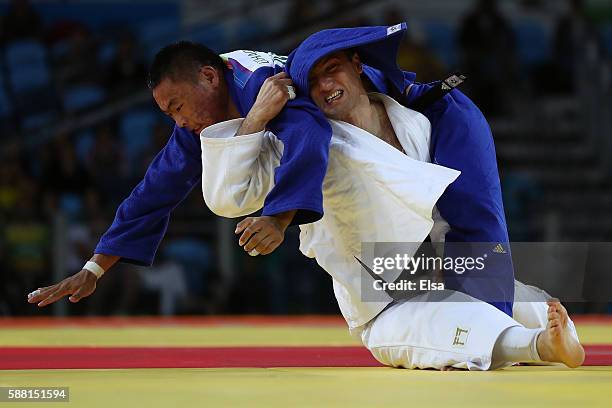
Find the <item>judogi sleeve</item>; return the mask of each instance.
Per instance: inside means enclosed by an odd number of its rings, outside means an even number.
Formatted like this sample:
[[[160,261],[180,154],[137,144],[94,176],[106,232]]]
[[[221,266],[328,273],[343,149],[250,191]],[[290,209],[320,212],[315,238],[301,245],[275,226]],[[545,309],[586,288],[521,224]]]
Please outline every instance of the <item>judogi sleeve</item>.
[[[120,256],[122,261],[144,265],[151,265],[158,247],[167,229],[170,213],[189,193],[200,180],[202,169],[198,136],[176,126],[167,144],[154,159],[147,170],[144,178],[118,208],[112,225],[101,238],[95,250],[96,253]]]
[[[275,171],[274,177],[275,185],[266,198],[262,215],[272,215],[291,210],[300,209],[291,224],[305,224],[315,222],[323,216],[323,200],[322,187],[328,163],[329,146],[332,134],[330,125],[311,100],[304,95],[288,102],[281,112],[267,127],[282,141],[284,150],[280,164]]]
[[[217,215],[233,218],[248,215],[261,209],[264,205],[264,201],[267,195],[274,187],[274,170],[279,164],[281,153],[274,144],[274,136],[264,131],[248,135],[234,136],[244,119],[236,119],[230,121],[219,123],[204,129],[201,134],[202,160],[202,188],[204,199],[208,207]]]
[[[307,92],[299,94],[296,99],[288,101],[283,110],[266,126],[283,143],[283,154],[279,165],[274,172],[274,186],[265,199],[262,215],[269,216],[292,210],[298,210],[291,223],[292,225],[313,223],[323,216],[323,201],[322,186],[327,168],[329,146],[332,132],[329,124],[323,115],[309,98]],[[281,65],[271,64],[262,66],[257,64],[248,64],[249,60],[244,58],[244,51],[230,54],[233,66],[233,79],[228,80],[230,92],[243,116],[246,116],[253,105],[263,83],[267,78],[280,72],[285,68]]]

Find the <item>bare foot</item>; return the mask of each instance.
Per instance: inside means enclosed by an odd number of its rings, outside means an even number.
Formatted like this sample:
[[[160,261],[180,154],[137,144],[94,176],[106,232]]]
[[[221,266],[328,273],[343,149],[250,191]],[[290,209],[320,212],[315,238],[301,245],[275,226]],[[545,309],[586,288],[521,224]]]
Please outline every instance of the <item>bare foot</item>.
[[[575,368],[583,364],[586,355],[583,348],[580,344],[572,335],[567,325],[568,319],[568,315],[566,310],[557,300],[547,302],[548,306],[548,321],[546,329],[538,336],[537,343],[537,349],[541,359],[545,361],[562,363],[571,368]]]

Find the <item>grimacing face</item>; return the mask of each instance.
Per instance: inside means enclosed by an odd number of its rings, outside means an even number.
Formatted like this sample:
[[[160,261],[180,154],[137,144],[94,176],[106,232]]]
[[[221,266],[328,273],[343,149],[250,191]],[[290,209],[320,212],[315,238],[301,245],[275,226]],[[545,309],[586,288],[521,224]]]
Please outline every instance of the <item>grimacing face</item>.
[[[319,61],[312,69],[309,74],[310,95],[315,103],[328,118],[339,120],[344,120],[359,102],[360,98],[367,95],[361,81],[360,75],[363,71],[359,57],[356,53],[350,58],[344,50],[331,54]]]
[[[221,74],[214,68],[210,66],[203,66],[198,73],[196,80],[189,78],[182,80],[163,79],[153,90],[153,96],[160,109],[174,120],[179,127],[185,128],[196,134],[200,133],[202,129],[216,123],[226,120],[228,113],[228,95]]]

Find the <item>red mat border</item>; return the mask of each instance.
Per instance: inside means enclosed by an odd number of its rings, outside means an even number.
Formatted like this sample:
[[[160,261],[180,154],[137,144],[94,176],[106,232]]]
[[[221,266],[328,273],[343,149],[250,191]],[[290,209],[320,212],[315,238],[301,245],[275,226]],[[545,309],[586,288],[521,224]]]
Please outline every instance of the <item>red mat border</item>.
[[[152,347],[148,348],[136,347],[12,347],[8,348],[0,348],[0,370],[29,369],[115,369],[138,368],[260,368],[283,367],[368,367],[380,365],[365,348],[361,347],[169,347]]]
[[[364,347],[351,346],[349,347],[152,347],[148,348],[138,347],[10,347],[0,348],[0,370],[49,369],[120,369],[143,368],[261,368],[284,367],[372,367],[381,366]],[[612,366],[612,345],[586,345],[586,366]]]

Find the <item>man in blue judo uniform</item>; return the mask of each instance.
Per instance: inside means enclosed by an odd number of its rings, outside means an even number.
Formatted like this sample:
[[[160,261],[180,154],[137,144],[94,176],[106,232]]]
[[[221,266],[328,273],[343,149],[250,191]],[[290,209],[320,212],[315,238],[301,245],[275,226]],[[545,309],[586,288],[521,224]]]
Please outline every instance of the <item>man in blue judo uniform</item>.
[[[199,182],[202,170],[199,141],[195,133],[213,123],[266,110],[264,106],[256,106],[256,96],[269,77],[270,94],[278,97],[278,90],[290,83],[282,76],[283,65],[272,54],[251,52],[252,66],[227,57],[224,61],[203,47],[188,43],[178,43],[159,52],[151,71],[151,87],[160,108],[174,118],[177,123],[169,142],[152,163],[143,180],[120,206],[113,224],[100,240],[93,257],[80,272],[55,285],[39,289],[29,295],[29,302],[45,306],[67,295],[75,302],[95,291],[95,280],[119,260],[150,265],[166,229],[170,213]],[[325,174],[331,129],[322,114],[308,97],[308,74],[315,61],[332,52],[353,47],[364,62],[364,73],[376,89],[393,96],[408,106],[428,98],[419,98],[435,87],[448,87],[447,83],[424,85],[415,83],[415,74],[400,71],[395,61],[397,47],[406,28],[401,26],[330,30],[313,35],[293,53],[287,63],[287,70],[301,91],[267,126],[281,139],[284,145],[283,158],[275,173],[275,187],[267,197],[262,217],[238,225],[248,233],[240,238],[240,244],[245,245],[263,235],[282,236],[274,241],[279,245],[287,225],[314,222],[322,216],[321,184]],[[473,279],[469,276],[447,276],[447,287],[459,290],[490,303],[511,316],[514,282],[492,136],[484,117],[468,98],[455,90],[430,104],[426,102],[423,112],[432,124],[432,159],[434,163],[461,170],[463,174],[447,191],[438,203],[438,209],[452,228],[446,235],[446,242],[493,243],[497,249],[492,255],[486,276]],[[238,134],[248,134],[248,127]],[[261,115],[270,119],[270,112]]]
[[[250,127],[260,125],[264,118],[275,118],[263,124],[276,131],[285,146],[282,162],[275,172],[275,188],[268,194],[260,222],[266,221],[266,227],[259,232],[271,230],[275,239],[271,251],[281,243],[285,229],[292,224],[304,224],[316,221],[323,215],[322,196],[322,181],[325,175],[331,130],[328,122],[306,95],[289,101],[282,111],[270,112],[266,104],[256,104],[256,98],[261,89],[270,98],[290,99],[292,90],[288,87],[291,82],[284,71],[285,58],[269,53],[240,51],[220,56],[204,46],[188,42],[180,42],[166,47],[156,55],[149,74],[149,84],[159,108],[172,117],[176,124],[167,144],[151,163],[143,179],[119,207],[111,227],[100,239],[93,256],[80,272],[54,285],[38,289],[29,295],[28,301],[43,307],[69,294],[73,303],[94,292],[96,280],[119,260],[142,265],[151,265],[158,247],[166,231],[171,211],[179,204],[200,181],[202,173],[201,150],[198,134],[202,129],[215,123],[238,117],[246,117],[245,125],[238,134],[248,134]]]

